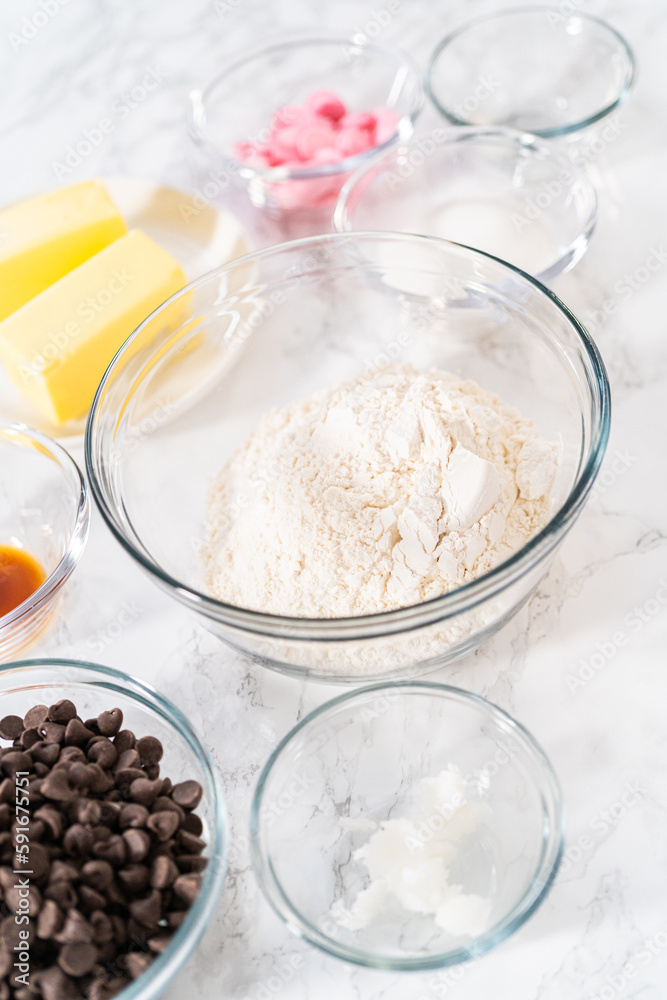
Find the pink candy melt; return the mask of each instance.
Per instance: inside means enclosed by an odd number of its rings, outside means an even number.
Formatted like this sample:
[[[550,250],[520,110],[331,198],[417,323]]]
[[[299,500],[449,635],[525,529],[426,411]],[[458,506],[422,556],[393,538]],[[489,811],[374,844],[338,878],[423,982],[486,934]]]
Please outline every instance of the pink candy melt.
[[[290,170],[308,169],[334,164],[384,143],[394,135],[399,121],[399,116],[389,108],[379,107],[370,112],[350,112],[338,95],[331,91],[319,90],[308,95],[303,105],[286,105],[277,109],[272,115],[268,140],[264,142],[240,141],[234,146],[234,154],[242,162],[256,168],[281,166]],[[285,191],[286,184],[272,184],[272,192],[284,209],[311,207],[323,204],[336,198],[346,177],[340,174],[320,179],[294,180],[289,183],[290,192]]]

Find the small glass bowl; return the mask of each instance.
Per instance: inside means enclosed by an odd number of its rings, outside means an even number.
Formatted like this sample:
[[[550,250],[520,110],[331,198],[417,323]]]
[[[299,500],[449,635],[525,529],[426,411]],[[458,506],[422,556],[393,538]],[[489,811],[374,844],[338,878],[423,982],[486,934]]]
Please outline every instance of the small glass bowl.
[[[256,252],[208,273],[167,301],[128,338],[104,376],[91,409],[86,434],[86,461],[92,493],[108,526],[127,552],[172,599],[188,607],[205,627],[264,666],[299,676],[349,684],[416,675],[468,654],[505,624],[532,594],[582,508],[605,452],[610,422],[609,384],[597,347],[572,313],[545,287],[509,265],[480,252],[438,239],[405,234],[356,232],[298,240]],[[333,618],[281,616],[217,600],[206,583],[202,551],[206,537],[207,507],[213,479],[267,411],[364,372],[379,372],[393,361],[447,370],[474,380],[535,421],[543,437],[558,444],[560,456],[548,524],[505,561],[469,583],[429,601],[375,614]],[[251,484],[244,504],[273,480],[271,473]],[[232,504],[224,513],[232,524],[239,508]]]
[[[507,9],[470,20],[444,38],[437,46],[430,60],[426,81],[427,91],[438,110],[451,122],[458,125],[505,125],[548,138],[575,133],[599,121],[617,109],[628,97],[636,75],[634,55],[625,39],[605,21],[581,12],[564,12],[557,7],[538,6]]]
[[[35,659],[11,663],[0,668],[0,717],[12,714],[23,717],[28,709],[38,704],[52,704],[60,699],[71,698],[82,718],[92,717],[111,707],[119,707],[123,713],[123,726],[140,735],[153,735],[163,743],[164,751],[160,772],[174,781],[195,780],[202,784],[203,794],[197,812],[203,823],[202,837],[207,843],[205,854],[209,862],[203,873],[200,891],[187,916],[166,950],[156,958],[147,971],[118,995],[116,1000],[152,1000],[160,995],[198,943],[211,917],[225,876],[228,845],[228,824],[221,786],[211,757],[187,719],[176,706],[147,684],[120,671],[88,662],[63,659]]]
[[[193,139],[227,176],[245,187],[253,205],[278,215],[332,206],[349,174],[376,153],[411,135],[425,98],[420,71],[406,55],[369,43],[328,36],[312,36],[263,46],[232,63],[203,89],[190,93],[189,127]],[[235,143],[243,140],[260,141],[268,136],[268,128],[273,112],[282,105],[301,104],[310,93],[319,89],[331,90],[341,97],[351,111],[368,111],[385,104],[399,116],[395,134],[383,143],[369,150],[333,163],[305,169],[291,169],[285,166],[262,169],[240,162],[233,152]]]
[[[396,970],[427,970],[452,965],[482,955],[516,931],[543,901],[558,871],[563,843],[561,793],[552,766],[530,734],[506,713],[476,695],[440,684],[414,682],[377,685],[333,699],[306,717],[279,744],[260,775],[250,812],[253,867],[269,903],[292,931],[328,953],[362,966]],[[465,782],[465,797],[478,811],[478,827],[460,839],[451,866],[451,881],[491,901],[487,929],[475,936],[454,935],[439,929],[431,917],[408,912],[386,900],[381,917],[359,930],[350,931],[335,921],[336,906],[348,907],[367,883],[365,868],[353,855],[369,839],[368,819],[375,824],[411,815],[406,810],[419,780],[437,776],[451,764],[459,768]],[[436,809],[419,825],[415,856],[446,826],[447,809]]]
[[[87,487],[78,466],[65,450],[48,437],[23,425],[0,423],[0,544],[24,550],[40,564],[46,575],[44,583],[20,605],[0,618],[0,663],[10,659],[23,647],[34,640],[47,624],[57,599],[83,553],[88,535],[90,513]]]
[[[574,266],[585,253],[597,219],[597,195],[587,173],[551,146],[527,134],[501,128],[436,128],[407,145],[392,149],[356,172],[344,187],[334,213],[334,228],[341,233],[356,230],[399,230],[446,238],[495,255],[545,282]]]

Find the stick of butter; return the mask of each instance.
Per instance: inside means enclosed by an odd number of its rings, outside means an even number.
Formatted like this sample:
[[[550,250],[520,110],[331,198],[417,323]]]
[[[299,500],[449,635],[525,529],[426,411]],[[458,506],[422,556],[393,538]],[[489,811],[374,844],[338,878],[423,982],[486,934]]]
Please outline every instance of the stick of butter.
[[[0,323],[0,355],[14,384],[56,425],[84,415],[89,409],[99,382],[116,352],[131,333],[156,307],[186,284],[186,278],[176,260],[141,231],[133,230],[118,239],[57,281]]]
[[[94,180],[76,185],[18,203],[0,211],[0,320],[4,319],[46,288],[126,232],[127,227],[102,183]]]

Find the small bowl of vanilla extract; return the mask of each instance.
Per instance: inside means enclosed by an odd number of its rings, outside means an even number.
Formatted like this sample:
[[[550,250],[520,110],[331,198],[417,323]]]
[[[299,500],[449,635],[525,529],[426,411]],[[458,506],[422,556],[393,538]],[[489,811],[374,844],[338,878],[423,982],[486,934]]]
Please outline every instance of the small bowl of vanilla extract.
[[[84,479],[75,461],[59,444],[41,433],[21,425],[0,423],[0,662],[7,662],[32,641],[47,627],[62,591],[83,553],[88,533],[90,512],[88,495]]]

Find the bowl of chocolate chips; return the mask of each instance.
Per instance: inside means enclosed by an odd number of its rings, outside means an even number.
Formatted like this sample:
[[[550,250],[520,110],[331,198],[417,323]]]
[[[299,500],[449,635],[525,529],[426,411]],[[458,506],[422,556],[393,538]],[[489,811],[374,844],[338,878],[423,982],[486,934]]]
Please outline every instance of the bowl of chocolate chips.
[[[160,995],[197,943],[211,917],[225,873],[228,830],[221,788],[211,757],[180,710],[143,682],[113,669],[82,662],[52,659],[23,661],[0,668],[0,1000],[112,1000],[147,1000]]]

